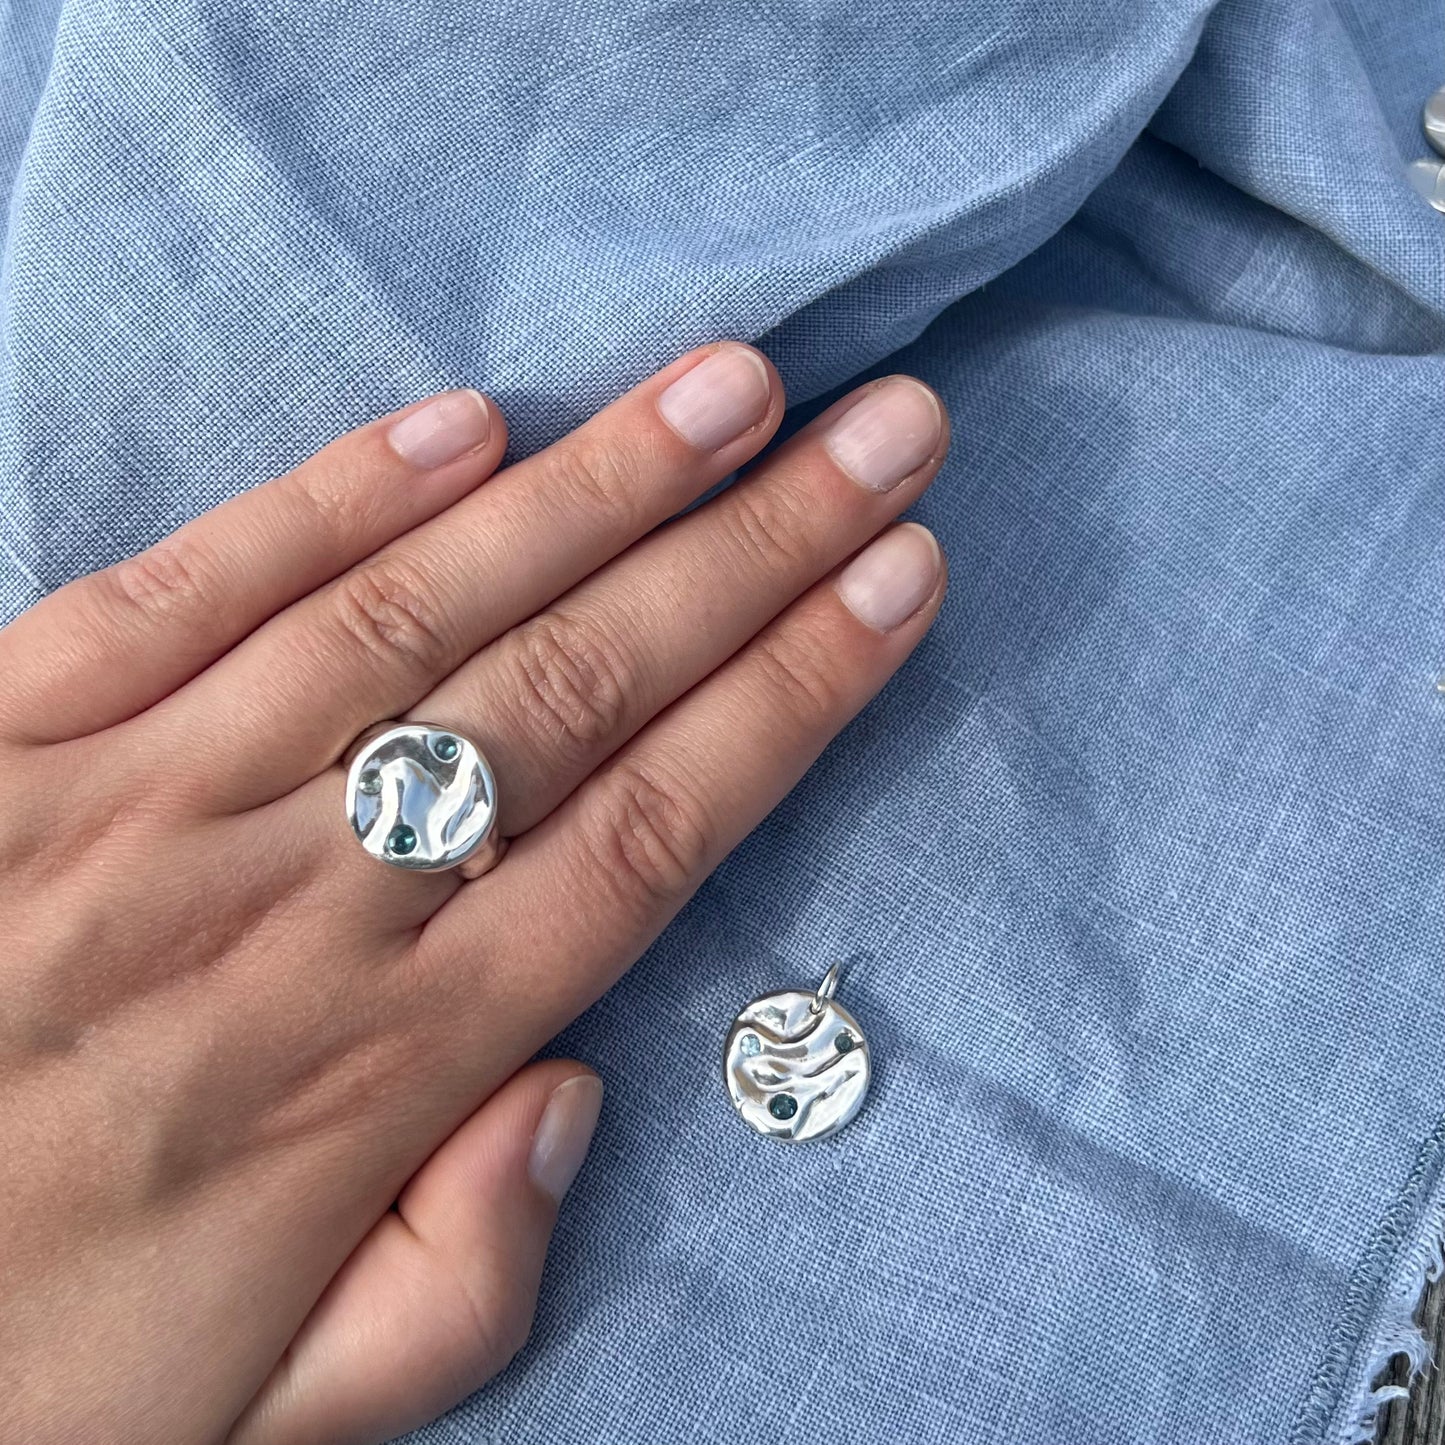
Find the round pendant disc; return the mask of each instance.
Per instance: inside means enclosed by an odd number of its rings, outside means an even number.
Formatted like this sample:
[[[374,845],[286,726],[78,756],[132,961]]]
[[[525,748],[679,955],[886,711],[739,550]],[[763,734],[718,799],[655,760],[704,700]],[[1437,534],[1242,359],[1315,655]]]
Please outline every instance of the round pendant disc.
[[[869,1082],[870,1062],[866,1040],[855,1018],[830,998],[820,1005],[814,990],[782,991],[752,1001],[739,1013],[728,1034],[724,1051],[724,1078],[734,1106],[747,1124],[760,1134],[790,1142],[824,1138],[846,1125],[860,1110]]]

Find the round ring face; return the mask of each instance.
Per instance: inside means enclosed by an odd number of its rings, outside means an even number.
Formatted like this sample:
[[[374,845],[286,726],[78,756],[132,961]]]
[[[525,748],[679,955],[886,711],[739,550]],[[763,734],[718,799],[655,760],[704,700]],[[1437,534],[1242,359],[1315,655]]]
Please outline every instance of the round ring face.
[[[357,838],[371,856],[394,866],[417,871],[439,871],[459,865],[485,842],[497,819],[496,781],[483,754],[461,734],[424,724],[403,724],[388,729],[365,742],[350,766],[347,784],[348,819]]]
[[[843,1127],[858,1113],[870,1080],[869,1047],[853,1016],[831,999],[815,1014],[816,994],[810,990],[777,992],[752,1001],[739,1013],[728,1034],[724,1051],[724,1075],[730,1097],[739,1114],[757,1133],[792,1142],[823,1138]]]

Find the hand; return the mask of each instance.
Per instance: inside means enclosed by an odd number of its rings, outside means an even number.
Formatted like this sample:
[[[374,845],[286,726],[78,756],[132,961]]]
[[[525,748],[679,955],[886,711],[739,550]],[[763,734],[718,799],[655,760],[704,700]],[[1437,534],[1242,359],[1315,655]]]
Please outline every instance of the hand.
[[[675,515],[762,448],[784,409],[780,379],[758,352],[731,342],[686,355],[549,449],[493,475],[506,447],[496,406],[470,391],[445,394],[341,438],[298,469],[197,519],[146,553],[63,588],[0,633],[0,938],[0,1440],[15,1445],[380,1441],[432,1418],[502,1367],[525,1338],[558,1202],[581,1163],[601,1100],[601,1083],[578,1063],[525,1061],[619,977],[723,857],[770,809],[914,648],[937,610],[945,581],[936,543],[917,525],[888,526],[929,484],[946,447],[946,419],[929,390],[897,377],[850,394],[707,505]],[[342,755],[371,723],[416,716],[474,737],[495,766],[507,853],[485,877],[406,873],[369,858],[346,827]]]

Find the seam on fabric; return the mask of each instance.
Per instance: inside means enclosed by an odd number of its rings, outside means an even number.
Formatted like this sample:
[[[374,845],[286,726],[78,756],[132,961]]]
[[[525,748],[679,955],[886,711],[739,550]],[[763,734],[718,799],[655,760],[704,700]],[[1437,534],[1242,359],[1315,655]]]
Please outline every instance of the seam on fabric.
[[[1381,1220],[1356,1265],[1346,1289],[1343,1307],[1289,1436],[1290,1445],[1368,1445],[1375,1439],[1383,1406],[1409,1394],[1409,1385],[1373,1384],[1395,1355],[1405,1355],[1411,1384],[1432,1362],[1433,1350],[1413,1318],[1426,1285],[1445,1273],[1445,1170],[1445,1121],[1443,1117],[1420,1147],[1400,1195]]]

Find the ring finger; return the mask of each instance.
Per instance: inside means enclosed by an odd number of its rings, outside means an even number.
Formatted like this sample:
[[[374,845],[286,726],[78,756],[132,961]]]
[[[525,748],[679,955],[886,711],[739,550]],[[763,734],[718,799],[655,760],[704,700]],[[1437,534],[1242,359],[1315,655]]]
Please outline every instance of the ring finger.
[[[892,377],[851,392],[721,496],[646,538],[544,611],[491,644],[416,705],[415,715],[474,737],[501,779],[500,828],[509,837],[531,828],[658,712],[726,661],[790,603],[910,505],[931,481],[947,448],[947,421],[934,393],[909,377]]]

